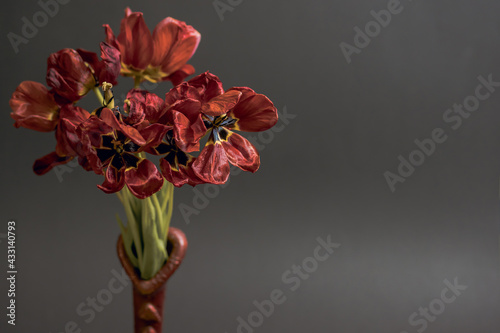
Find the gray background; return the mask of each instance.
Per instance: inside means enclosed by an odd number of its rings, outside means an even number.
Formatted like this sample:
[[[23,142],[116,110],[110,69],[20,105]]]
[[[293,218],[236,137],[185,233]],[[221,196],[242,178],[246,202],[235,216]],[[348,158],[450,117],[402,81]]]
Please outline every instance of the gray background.
[[[404,8],[348,65],[338,45],[342,42],[353,43],[355,25],[363,28],[372,18],[369,11],[387,8],[387,1],[289,1],[245,0],[220,20],[211,1],[72,1],[60,7],[56,15],[15,54],[6,36],[8,32],[21,33],[22,17],[30,18],[41,9],[36,1],[4,2],[1,15],[2,57],[0,91],[3,108],[0,134],[1,138],[2,234],[9,219],[17,220],[17,327],[8,326],[2,309],[0,332],[63,332],[67,322],[75,321],[83,332],[132,332],[132,309],[130,284],[87,324],[75,311],[78,305],[106,288],[114,270],[121,270],[114,248],[119,231],[114,215],[123,211],[116,197],[96,189],[102,178],[77,168],[59,178],[52,172],[40,178],[31,171],[32,161],[54,149],[54,135],[13,128],[7,100],[22,80],[44,81],[47,55],[64,47],[98,50],[98,43],[105,37],[101,25],[108,22],[117,34],[125,6],[143,12],[150,29],[168,15],[192,24],[202,35],[202,42],[191,62],[199,73],[209,70],[219,76],[226,86],[248,86],[270,97],[279,109],[296,116],[261,152],[262,167],[256,174],[239,174],[197,215],[192,215],[187,225],[179,210],[179,204],[193,205],[194,190],[186,187],[176,191],[173,223],[187,233],[189,247],[186,259],[168,283],[165,332],[237,332],[237,316],[245,318],[256,309],[252,302],[267,299],[273,289],[281,289],[287,298],[254,332],[416,332],[423,325],[411,326],[408,317],[440,296],[446,279],[468,286],[424,331],[428,332],[498,332],[500,328],[499,309],[499,262],[500,90],[493,94],[455,132],[443,120],[444,111],[474,92],[479,74],[500,81],[499,1],[401,1]],[[397,172],[399,154],[406,157],[416,148],[413,140],[429,138],[434,128],[442,128],[449,138],[392,193],[383,176],[386,171]],[[327,238],[342,245],[293,292],[281,275],[313,254],[318,237]],[[6,281],[0,282],[1,308],[6,309]],[[131,80],[122,79],[118,95],[131,87]],[[91,109],[97,105],[92,95],[81,104]],[[171,87],[165,83],[153,91],[161,96]],[[2,261],[6,262],[6,239],[1,239]]]

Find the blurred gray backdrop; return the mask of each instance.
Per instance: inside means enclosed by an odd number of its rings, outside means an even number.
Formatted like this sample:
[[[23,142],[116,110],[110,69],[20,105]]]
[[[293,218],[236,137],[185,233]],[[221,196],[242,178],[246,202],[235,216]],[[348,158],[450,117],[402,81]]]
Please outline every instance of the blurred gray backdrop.
[[[248,86],[270,97],[282,114],[278,129],[249,137],[260,148],[262,165],[257,174],[235,174],[224,188],[205,187],[176,189],[173,225],[188,234],[188,256],[168,283],[164,332],[262,333],[267,332],[454,332],[499,332],[499,293],[500,61],[499,1],[452,0],[267,1],[263,0],[177,1],[59,1],[57,13],[41,14],[45,2],[30,1],[3,2],[1,14],[2,58],[0,89],[3,112],[0,131],[2,152],[0,179],[2,188],[0,242],[2,276],[6,276],[7,244],[5,236],[9,219],[17,222],[17,246],[16,327],[7,324],[7,279],[0,283],[0,332],[133,332],[131,285],[117,278],[122,271],[114,249],[119,232],[114,213],[124,215],[118,199],[95,188],[103,179],[76,167],[38,177],[31,170],[33,161],[54,149],[54,135],[13,128],[8,99],[22,80],[45,82],[46,60],[49,54],[65,47],[98,51],[98,43],[105,38],[101,25],[108,22],[117,34],[125,6],[143,12],[150,29],[168,15],[187,22],[203,34],[200,45],[191,62],[199,73],[209,70],[220,77],[226,87]],[[21,36],[26,21],[40,25],[16,51],[8,37],[10,32]],[[115,91],[118,97],[132,87],[132,81],[123,79]],[[96,100],[90,94],[81,104],[90,109],[96,108]],[[161,96],[171,87],[166,82],[152,90]],[[194,214],[182,214],[181,206]]]

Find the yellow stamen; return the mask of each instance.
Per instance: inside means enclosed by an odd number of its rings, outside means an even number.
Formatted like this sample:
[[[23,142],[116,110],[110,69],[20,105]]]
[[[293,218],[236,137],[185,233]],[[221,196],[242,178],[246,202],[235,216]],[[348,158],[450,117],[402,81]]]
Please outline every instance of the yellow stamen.
[[[105,105],[107,107],[110,109],[113,109],[115,105],[114,104],[114,98],[112,90],[111,90],[113,86],[112,84],[107,82],[103,82],[102,85],[102,89],[104,93]]]

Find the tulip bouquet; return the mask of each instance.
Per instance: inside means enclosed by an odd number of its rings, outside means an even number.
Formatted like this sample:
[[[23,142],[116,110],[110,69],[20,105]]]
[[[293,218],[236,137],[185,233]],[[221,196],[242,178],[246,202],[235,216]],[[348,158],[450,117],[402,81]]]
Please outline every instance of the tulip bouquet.
[[[100,55],[83,49],[64,49],[50,55],[47,62],[46,86],[38,82],[24,81],[17,87],[10,101],[15,126],[42,132],[55,132],[56,143],[54,151],[35,161],[33,168],[36,174],[43,175],[56,166],[77,159],[81,167],[104,177],[98,188],[106,193],[116,193],[125,208],[127,224],[118,219],[127,256],[143,280],[151,279],[168,260],[167,237],[172,211],[173,189],[187,184],[193,186],[206,183],[223,184],[228,180],[231,164],[245,171],[256,172],[260,164],[259,154],[254,146],[236,131],[254,132],[267,130],[277,123],[277,110],[269,99],[247,87],[235,87],[225,90],[219,78],[207,71],[186,81],[196,70],[188,62],[199,45],[200,35],[193,27],[169,17],[158,23],[152,34],[146,25],[141,12],[133,12],[127,7],[117,37],[108,25],[104,25],[106,40],[100,43]],[[133,78],[134,86],[127,94],[123,105],[118,106],[112,94],[120,76]],[[170,81],[173,87],[162,97],[140,88],[143,81],[155,82]],[[90,92],[97,97],[95,109],[89,112],[76,104]]]

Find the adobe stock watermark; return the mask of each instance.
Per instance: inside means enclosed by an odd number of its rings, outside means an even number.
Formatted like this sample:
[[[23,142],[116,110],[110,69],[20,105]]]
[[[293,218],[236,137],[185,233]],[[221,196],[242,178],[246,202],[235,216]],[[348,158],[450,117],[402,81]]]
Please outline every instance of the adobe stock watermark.
[[[416,148],[410,152],[407,156],[399,155],[398,160],[399,164],[396,170],[398,172],[385,171],[383,175],[391,192],[395,192],[397,183],[404,183],[409,177],[413,175],[417,167],[422,166],[426,160],[436,152],[438,145],[446,142],[451,131],[456,131],[461,127],[464,120],[467,119],[480,108],[481,102],[487,100],[496,90],[500,86],[500,82],[493,81],[493,74],[489,74],[486,79],[484,76],[477,76],[479,83],[472,94],[466,97],[460,105],[456,103],[450,108],[444,111],[442,117],[443,121],[450,128],[437,127],[433,129],[428,137],[421,140],[415,138],[414,143]]]
[[[353,45],[342,41],[339,46],[348,64],[352,63],[352,56],[355,54],[360,54],[362,50],[369,46],[369,45],[373,39],[379,36],[383,29],[388,27],[394,16],[402,13],[405,7],[402,5],[400,0],[389,0],[386,9],[382,9],[378,11],[371,10],[370,13],[373,19],[366,23],[363,30],[356,25],[353,29],[355,33],[353,40]],[[413,0],[405,0],[411,2]]]
[[[192,188],[193,194],[191,205],[184,203],[180,203],[178,207],[185,223],[189,224],[192,215],[197,215],[209,206],[211,200],[215,198],[219,195],[221,189],[225,188],[229,185],[231,178],[236,176],[243,172],[241,169],[231,166],[231,173],[229,179],[225,184],[219,185],[210,184],[200,185]],[[247,136],[247,139],[261,152],[274,140],[275,134],[283,131],[297,115],[289,113],[285,105],[280,113],[278,110],[278,123],[268,131],[260,132]]]
[[[330,234],[324,239],[318,236],[316,239],[318,245],[314,249],[311,256],[304,258],[301,263],[292,265],[291,268],[282,273],[281,279],[284,287],[274,289],[269,293],[269,297],[261,301],[255,300],[252,303],[255,308],[255,310],[243,316],[238,316],[236,319],[237,324],[236,333],[252,333],[264,324],[265,320],[271,317],[274,313],[277,306],[285,303],[288,299],[286,293],[295,292],[300,288],[302,282],[310,278],[312,274],[316,272],[321,262],[325,262],[342,244],[332,242]]]
[[[415,328],[416,332],[423,333],[429,326],[429,324],[435,322],[439,315],[443,314],[448,305],[452,304],[468,287],[465,285],[460,285],[456,276],[452,282],[446,279],[443,282],[445,286],[441,291],[440,296],[430,301],[427,307],[419,307],[418,311],[413,312],[408,318],[408,322],[411,327]],[[402,331],[399,333],[410,333],[407,331]]]
[[[224,21],[224,13],[229,12],[233,12],[235,8],[243,3],[243,0],[214,0],[212,4],[221,22]]]
[[[19,46],[22,44],[28,44],[31,39],[35,38],[39,31],[39,29],[45,27],[48,23],[50,18],[54,17],[59,13],[60,5],[67,5],[71,0],[40,0],[36,3],[42,9],[34,13],[30,19],[24,15],[21,19],[22,24],[20,30],[20,34],[8,32],[7,37],[16,55],[19,51]]]
[[[83,323],[88,324],[92,322],[96,318],[97,314],[102,312],[113,300],[114,295],[121,293],[129,285],[130,280],[124,269],[119,272],[112,268],[111,273],[113,276],[108,282],[105,288],[101,289],[97,292],[95,297],[88,297],[76,306],[76,314],[84,321],[80,324],[73,320],[66,322],[62,330],[57,330],[56,333],[82,333],[82,329]]]

